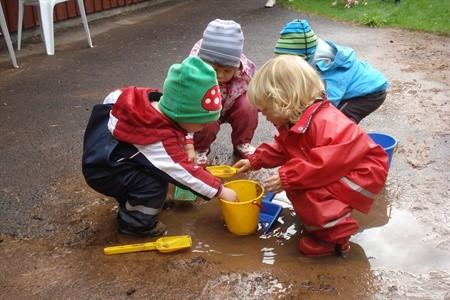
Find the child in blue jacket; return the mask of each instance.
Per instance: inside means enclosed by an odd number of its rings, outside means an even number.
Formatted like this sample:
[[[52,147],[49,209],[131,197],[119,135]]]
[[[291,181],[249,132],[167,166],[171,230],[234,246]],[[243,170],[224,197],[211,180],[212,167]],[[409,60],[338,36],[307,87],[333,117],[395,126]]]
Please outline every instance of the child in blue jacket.
[[[102,104],[94,106],[84,137],[82,164],[83,174],[88,185],[98,192],[117,199],[119,206],[117,217],[120,233],[150,237],[164,234],[167,228],[157,218],[165,199],[169,182],[186,189],[206,199],[220,197],[229,201],[236,201],[236,192],[223,186],[221,181],[193,163],[189,158],[185,150],[187,132],[197,132],[209,124],[218,120],[222,106],[220,90],[214,69],[197,57],[189,57],[180,64],[175,64],[170,67],[164,85],[162,95],[156,88],[140,88],[132,86],[114,91],[107,96]]]
[[[299,19],[295,19],[285,25],[281,32],[274,50],[275,54],[291,54],[300,56],[303,58],[318,71],[321,78],[325,82],[327,97],[331,103],[340,110],[348,117],[358,124],[365,117],[377,109],[384,101],[387,95],[386,90],[388,86],[387,80],[382,73],[374,68],[366,62],[357,58],[355,51],[351,48],[339,46],[330,41],[324,41],[316,37],[307,20]]]

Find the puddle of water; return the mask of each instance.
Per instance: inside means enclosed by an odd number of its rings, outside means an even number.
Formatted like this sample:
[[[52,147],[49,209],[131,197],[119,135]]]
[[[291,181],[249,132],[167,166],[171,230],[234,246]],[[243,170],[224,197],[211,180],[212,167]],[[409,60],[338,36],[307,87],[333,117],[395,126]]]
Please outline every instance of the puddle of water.
[[[285,286],[269,273],[267,272],[251,272],[249,273],[239,274],[233,273],[229,274],[225,274],[217,278],[209,280],[203,290],[200,298],[203,299],[283,299],[285,294],[292,288],[292,285]]]
[[[261,251],[263,254],[263,256],[262,263],[272,265],[275,263],[275,259],[277,255],[274,251],[274,248],[267,248],[265,247],[261,249]]]
[[[438,249],[423,242],[427,235],[432,234],[432,229],[418,223],[413,215],[406,211],[393,209],[390,213],[389,219],[386,225],[379,227],[367,229],[353,237],[351,241],[360,245],[364,250],[370,262],[372,268],[378,268],[397,269],[412,272],[427,272],[435,270],[440,270],[450,272],[450,254],[446,251]]]
[[[258,233],[246,236],[237,236],[229,232],[226,228],[218,201],[214,200],[207,202],[202,201],[194,203],[176,205],[173,209],[162,214],[162,221],[168,225],[169,235],[188,234],[192,236],[194,243],[191,252],[227,257],[231,257],[247,259],[251,256],[253,264],[259,262],[255,260],[256,253],[260,253],[259,264],[275,265],[281,261],[287,261],[294,256],[299,257],[296,247],[299,227],[299,223],[284,192],[276,195],[273,202],[284,206],[283,210],[278,220],[268,234],[264,235]],[[369,215],[363,215],[355,212],[355,216],[361,224],[362,232],[352,237],[351,242],[359,245],[363,250],[362,252],[373,268],[382,268],[395,269],[412,272],[426,272],[436,270],[450,271],[450,257],[449,253],[424,242],[428,235],[432,234],[432,229],[418,223],[412,214],[406,211],[392,209],[388,204],[384,192],[380,196]]]
[[[381,196],[369,215],[356,214],[363,231],[352,238],[351,250],[344,259],[336,257],[309,258],[299,254],[297,247],[300,224],[297,217],[281,194],[273,200],[281,205],[286,203],[277,222],[267,235],[253,234],[245,236],[236,236],[227,230],[222,214],[219,201],[215,199],[207,202],[201,200],[194,203],[177,203],[174,208],[161,214],[161,221],[168,226],[168,235],[180,235],[187,234],[192,237],[193,245],[189,252],[207,257],[210,263],[220,269],[226,265],[225,269],[239,272],[225,272],[223,276],[211,278],[208,285],[212,293],[234,294],[247,288],[248,280],[254,282],[257,277],[260,285],[254,283],[253,289],[260,287],[275,289],[274,294],[283,295],[288,290],[292,291],[289,283],[294,283],[300,294],[312,291],[320,291],[331,296],[340,293],[351,298],[361,294],[363,299],[372,294],[378,283],[376,277],[378,270],[384,274],[388,271],[405,274],[429,274],[437,272],[450,272],[450,258],[447,252],[437,249],[423,241],[431,229],[421,225],[416,221],[412,214],[405,211],[391,209],[387,202],[388,197]],[[446,284],[447,277],[438,280],[434,279],[433,284]],[[263,273],[269,269],[274,278],[265,278]],[[400,290],[408,290],[401,285],[393,283]],[[389,276],[385,275],[383,280],[390,284]],[[241,273],[237,270],[250,271],[256,273]],[[352,289],[355,284],[359,286],[358,290]],[[391,293],[388,285],[386,293]],[[412,284],[418,279],[413,277]],[[276,281],[277,277],[282,283]]]
[[[277,263],[279,258],[292,256],[285,253],[288,252],[296,252],[296,239],[291,237],[297,234],[298,226],[295,214],[287,208],[283,210],[278,220],[267,234],[257,233],[244,236],[238,236],[229,232],[226,227],[218,200],[214,199],[209,202],[199,202],[187,204],[181,203],[176,205],[172,210],[164,211],[161,215],[161,220],[168,226],[168,235],[178,235],[187,234],[191,236],[193,241],[192,252],[225,258],[230,257],[236,258],[237,262],[243,260],[252,264],[264,264],[273,265]],[[256,261],[255,257],[260,257]]]

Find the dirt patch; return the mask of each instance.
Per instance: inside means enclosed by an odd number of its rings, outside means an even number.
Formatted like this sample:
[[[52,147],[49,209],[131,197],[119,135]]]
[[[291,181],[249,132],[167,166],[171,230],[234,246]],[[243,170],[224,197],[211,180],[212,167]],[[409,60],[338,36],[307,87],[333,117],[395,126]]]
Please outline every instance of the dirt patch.
[[[361,28],[310,17],[317,33],[333,35],[338,43],[354,47],[359,55],[384,72],[390,80],[389,96],[381,108],[360,123],[364,129],[390,133],[398,139],[399,145],[394,155],[388,181],[369,216],[355,213],[362,230],[352,241],[351,250],[345,259],[333,257],[314,259],[301,256],[296,248],[300,227],[294,213],[286,207],[270,235],[233,236],[225,228],[218,201],[178,204],[160,216],[169,227],[168,235],[190,234],[193,240],[192,249],[166,255],[154,252],[109,256],[103,254],[103,247],[148,241],[118,234],[115,220],[116,202],[91,190],[82,179],[79,162],[84,127],[91,108],[111,86],[121,86],[123,77],[144,85],[148,79],[149,69],[159,75],[166,71],[165,66],[181,57],[191,43],[201,32],[194,16],[209,20],[212,6],[231,5],[223,18],[241,17],[245,22],[247,48],[260,64],[270,57],[277,30],[260,42],[261,24],[271,24],[271,28],[279,28],[286,20],[297,17],[298,13],[275,8],[270,13],[250,1],[207,2],[195,1],[176,10],[131,22],[121,23],[123,28],[104,32],[95,39],[96,49],[85,49],[76,44],[67,45],[54,57],[24,57],[21,71],[3,71],[0,86],[2,127],[0,136],[2,155],[0,206],[2,213],[0,247],[0,298],[11,299],[349,299],[448,299],[450,287],[450,231],[447,213],[450,209],[450,175],[448,146],[450,134],[449,75],[450,40],[446,37],[399,30]],[[216,162],[232,162],[229,128],[224,127],[212,149],[212,156]],[[254,143],[271,139],[274,129],[261,117]],[[119,44],[120,53],[101,52],[102,60],[88,56],[99,49],[113,49]],[[249,175],[257,180],[266,177],[273,171],[263,171]],[[147,35],[158,41],[157,49],[147,48]],[[178,33],[167,27],[167,20],[177,20]],[[122,57],[138,57],[136,65],[131,60],[118,66]],[[137,37],[128,42],[131,23]],[[48,85],[48,73],[59,78]],[[158,63],[142,62],[142,57],[150,57]],[[166,47],[161,40],[163,36],[172,42]]]

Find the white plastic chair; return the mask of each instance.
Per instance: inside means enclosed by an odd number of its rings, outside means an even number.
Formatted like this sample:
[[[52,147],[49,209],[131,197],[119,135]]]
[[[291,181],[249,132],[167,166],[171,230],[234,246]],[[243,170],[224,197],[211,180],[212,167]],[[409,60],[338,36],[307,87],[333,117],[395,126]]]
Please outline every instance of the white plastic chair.
[[[19,0],[18,24],[17,49],[20,50],[21,48],[21,41],[23,18],[24,9],[24,5],[39,6],[39,12],[41,27],[41,31],[47,54],[50,55],[54,55],[54,39],[53,18],[53,14],[54,6],[59,3],[65,2],[70,0]],[[93,47],[92,43],[89,29],[86,15],[83,0],[77,0],[78,5],[82,21],[87,38],[89,46]]]
[[[10,56],[12,63],[15,68],[19,68],[18,67],[15,55],[14,50],[6,22],[6,21],[1,3],[0,1],[0,23],[1,29],[5,38],[6,43]]]

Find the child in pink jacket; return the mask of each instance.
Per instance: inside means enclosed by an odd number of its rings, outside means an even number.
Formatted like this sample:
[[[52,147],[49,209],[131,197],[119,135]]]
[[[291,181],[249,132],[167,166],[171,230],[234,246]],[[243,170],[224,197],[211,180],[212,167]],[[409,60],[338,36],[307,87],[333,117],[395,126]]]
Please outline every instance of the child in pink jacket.
[[[272,143],[264,143],[247,159],[238,161],[235,165],[241,173],[249,169],[272,168],[279,167],[278,174],[268,178],[265,183],[265,188],[269,191],[280,192],[284,190],[302,224],[303,229],[299,242],[300,253],[311,256],[318,256],[343,253],[350,249],[349,238],[358,231],[359,224],[352,216],[353,208],[367,214],[376,196],[383,187],[387,176],[387,165],[388,157],[385,151],[378,145],[355,123],[349,119],[326,99],[323,84],[315,70],[302,58],[290,55],[280,55],[269,60],[256,74],[249,86],[248,94],[250,99],[277,128],[279,132]]]
[[[256,67],[254,63],[243,54],[243,46],[244,38],[240,25],[234,21],[230,20],[225,20],[217,19],[210,22],[204,32],[202,39],[196,43],[191,51],[191,55],[198,56],[213,67],[216,72],[222,96],[223,108],[219,120],[209,125],[201,131],[196,133],[193,138],[196,155],[197,165],[206,165],[208,161],[207,155],[213,142],[214,141],[222,123],[229,123],[232,129],[231,138],[235,154],[245,158],[254,152],[255,148],[250,144],[257,126],[258,120],[258,111],[256,107],[249,102],[246,94],[248,85],[255,71]]]

